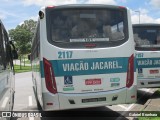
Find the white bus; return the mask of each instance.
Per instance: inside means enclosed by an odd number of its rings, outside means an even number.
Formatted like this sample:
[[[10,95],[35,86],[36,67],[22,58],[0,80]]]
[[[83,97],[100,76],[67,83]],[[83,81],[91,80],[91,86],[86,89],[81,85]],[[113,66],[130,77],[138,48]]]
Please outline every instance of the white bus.
[[[9,38],[4,26],[0,20],[0,118],[1,116],[1,112],[6,111],[11,111],[13,109],[14,99],[15,88],[14,73],[13,58],[15,58],[12,53],[11,51],[14,50],[15,52],[15,48],[12,42],[9,42]],[[12,49],[11,50],[11,45],[14,48]]]
[[[137,65],[136,69],[138,77],[137,80],[137,87],[141,88],[150,87],[160,87],[160,24],[134,24],[133,27],[134,37],[136,45],[135,47],[136,53]]]
[[[39,19],[37,27],[37,31],[33,40],[31,57],[32,67],[32,74],[35,92],[38,100],[43,110],[49,111],[52,110],[57,110],[89,107],[102,106],[124,103],[131,103],[136,101],[137,94],[136,83],[134,76],[136,73],[134,67],[134,45],[133,34],[129,11],[127,8],[118,6],[98,5],[63,5],[61,6],[51,6],[42,8],[39,14]]]

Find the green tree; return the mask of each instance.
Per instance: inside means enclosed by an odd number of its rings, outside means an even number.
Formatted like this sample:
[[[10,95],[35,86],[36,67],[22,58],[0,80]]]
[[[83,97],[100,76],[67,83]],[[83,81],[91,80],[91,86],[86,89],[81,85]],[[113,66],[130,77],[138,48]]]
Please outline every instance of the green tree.
[[[10,36],[11,40],[14,40],[16,48],[18,49],[18,53],[20,58],[20,70],[21,68],[21,58],[25,55],[30,53],[31,51],[31,43],[34,33],[36,26],[36,24],[37,22],[33,20],[25,20],[23,24],[20,25],[16,25],[18,26],[14,29],[9,30],[9,38]],[[24,67],[25,65],[25,59],[24,61]]]
[[[23,24],[22,23],[21,27],[31,32],[31,37],[33,38],[35,31],[37,23],[38,22],[31,19],[29,20],[25,20]]]

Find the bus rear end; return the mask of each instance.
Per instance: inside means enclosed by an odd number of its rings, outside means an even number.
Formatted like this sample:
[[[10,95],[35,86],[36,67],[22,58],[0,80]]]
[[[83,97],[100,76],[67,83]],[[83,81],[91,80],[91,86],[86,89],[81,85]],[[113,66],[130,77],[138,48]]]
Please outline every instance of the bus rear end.
[[[136,69],[138,77],[137,80],[137,87],[141,88],[150,87],[160,87],[160,49],[160,24],[135,24],[134,26],[133,24],[134,37],[136,45],[136,55],[137,69]]]
[[[134,65],[134,44],[131,24],[130,19],[130,15],[127,9],[123,7],[103,5],[66,5],[62,6],[47,7],[40,12],[41,19],[40,21],[41,39],[40,37],[41,45],[41,70],[43,94],[43,110],[57,110],[89,107],[102,106],[125,103],[131,103],[136,101],[136,82],[134,76],[135,72]]]

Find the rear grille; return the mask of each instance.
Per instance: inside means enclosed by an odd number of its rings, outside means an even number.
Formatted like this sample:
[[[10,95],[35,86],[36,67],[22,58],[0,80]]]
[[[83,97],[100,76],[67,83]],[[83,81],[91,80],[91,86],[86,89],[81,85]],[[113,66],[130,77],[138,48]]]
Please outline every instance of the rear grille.
[[[148,82],[148,84],[160,84],[160,81],[155,81],[157,82]]]

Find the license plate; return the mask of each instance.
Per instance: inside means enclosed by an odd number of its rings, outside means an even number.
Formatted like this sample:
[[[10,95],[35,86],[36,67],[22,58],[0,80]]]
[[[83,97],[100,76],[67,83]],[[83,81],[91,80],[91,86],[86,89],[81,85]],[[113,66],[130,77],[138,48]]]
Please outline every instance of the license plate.
[[[150,70],[150,74],[155,74],[159,73],[159,70]]]
[[[92,98],[86,99],[82,99],[82,103],[93,102],[95,102],[106,101],[106,97],[102,97],[100,98]]]
[[[101,79],[86,79],[85,81],[85,85],[100,85],[101,83]]]

